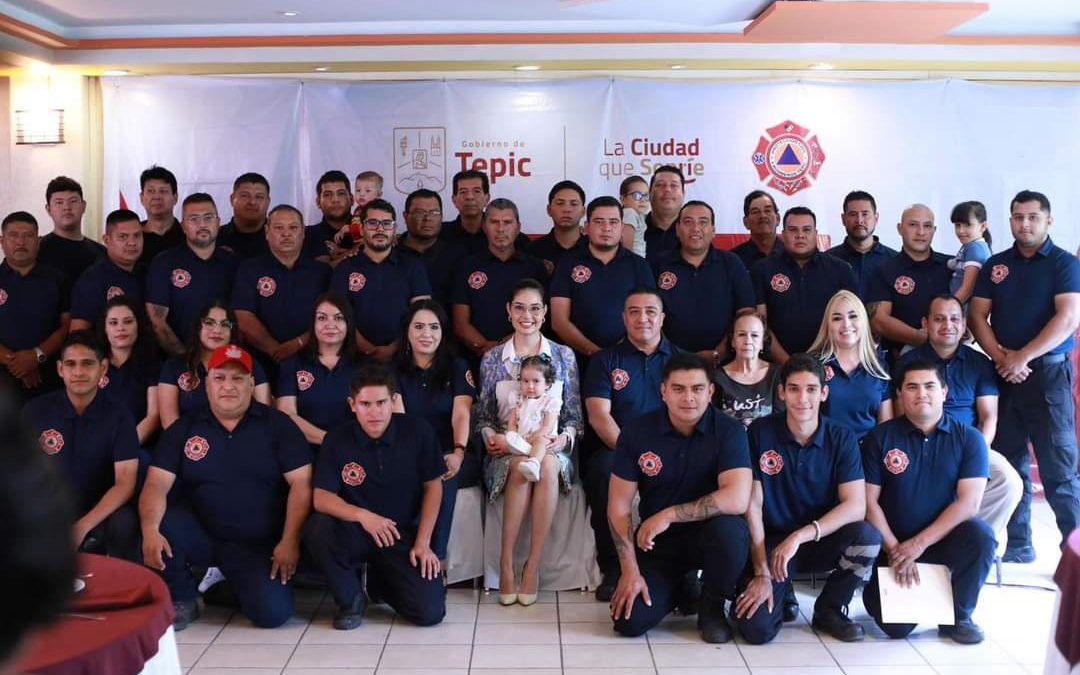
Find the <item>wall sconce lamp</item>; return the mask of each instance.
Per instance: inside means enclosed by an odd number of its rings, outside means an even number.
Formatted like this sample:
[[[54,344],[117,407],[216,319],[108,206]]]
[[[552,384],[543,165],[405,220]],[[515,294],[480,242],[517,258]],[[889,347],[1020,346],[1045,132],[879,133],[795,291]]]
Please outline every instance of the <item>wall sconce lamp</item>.
[[[15,110],[16,145],[53,145],[65,143],[64,128],[64,109],[38,109],[28,110]]]

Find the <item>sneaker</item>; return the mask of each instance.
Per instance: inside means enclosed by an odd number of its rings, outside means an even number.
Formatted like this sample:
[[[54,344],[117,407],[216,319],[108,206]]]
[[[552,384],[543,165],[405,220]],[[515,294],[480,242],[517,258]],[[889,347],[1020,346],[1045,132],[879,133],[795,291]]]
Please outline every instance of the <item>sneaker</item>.
[[[216,567],[209,567],[198,586],[198,593],[204,593],[213,586],[218,583],[225,580],[224,574]]]
[[[595,591],[594,596],[597,601],[604,602],[610,602],[613,596],[619,580],[619,574],[615,573],[603,575],[602,580]]]
[[[197,602],[194,600],[189,601],[173,601],[174,616],[173,628],[175,632],[179,632],[187,628],[191,622],[199,618],[200,614]]]
[[[535,458],[529,458],[518,463],[517,468],[518,472],[524,476],[530,482],[536,482],[540,479],[541,465],[539,460]]]
[[[1027,564],[1035,561],[1036,555],[1034,548],[1030,545],[1023,545],[1015,547],[1010,546],[1006,548],[1004,555],[1001,557],[1002,562],[1011,563],[1020,563]]]
[[[356,596],[351,604],[345,607],[339,607],[333,618],[333,627],[338,630],[351,630],[357,628],[361,625],[364,612],[367,604],[364,593],[361,590]]]
[[[788,585],[786,594],[783,600],[782,613],[782,618],[783,622],[794,622],[799,616],[799,604],[792,585]]]
[[[729,642],[732,637],[732,630],[724,615],[723,608],[723,601],[717,604],[706,602],[701,603],[697,623],[703,639],[706,643],[715,644],[721,644]]]
[[[832,608],[815,607],[812,623],[813,628],[820,630],[843,642],[853,642],[863,640],[865,633],[863,627],[857,623],[851,621],[846,614],[846,606],[840,610]]]
[[[508,445],[513,453],[519,455],[528,455],[532,449],[531,445],[519,433],[512,431],[506,432],[506,440]]]
[[[984,639],[984,634],[981,628],[970,619],[959,620],[954,626],[939,625],[938,632],[941,637],[947,637],[960,644],[976,644],[981,643]]]

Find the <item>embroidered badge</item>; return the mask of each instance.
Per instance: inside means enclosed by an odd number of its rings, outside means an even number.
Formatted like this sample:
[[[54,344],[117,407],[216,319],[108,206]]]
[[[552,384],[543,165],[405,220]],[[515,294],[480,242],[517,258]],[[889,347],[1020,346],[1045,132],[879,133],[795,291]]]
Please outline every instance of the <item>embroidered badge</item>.
[[[1006,279],[1009,274],[1009,270],[1008,265],[1000,264],[994,266],[991,270],[991,281],[996,284],[999,284]]]
[[[791,280],[785,275],[777,272],[771,279],[770,283],[773,290],[779,293],[784,293],[791,287]]]
[[[257,289],[260,296],[267,298],[273,296],[276,290],[276,282],[272,277],[264,276],[257,281]]]
[[[909,459],[905,452],[899,449],[895,448],[886,453],[884,460],[885,467],[891,474],[898,475],[905,471],[909,464]]]
[[[646,476],[653,477],[657,476],[663,468],[663,464],[659,456],[652,452],[647,452],[640,455],[638,461],[639,468]]]
[[[488,276],[483,271],[474,271],[468,278],[468,285],[475,290],[480,290],[485,286],[488,280]]]
[[[783,470],[784,462],[782,456],[774,450],[770,449],[761,455],[759,459],[759,468],[765,474],[770,476],[779,474]]]
[[[200,436],[192,436],[186,442],[184,448],[184,453],[187,458],[193,461],[199,461],[207,455],[209,448],[209,444],[207,440]]]
[[[355,462],[348,462],[343,468],[341,473],[343,482],[349,486],[360,486],[366,478],[366,473],[362,466]]]
[[[313,385],[315,378],[313,374],[304,370],[298,370],[296,373],[297,386],[300,391],[306,391]]]
[[[117,286],[111,286],[107,289],[106,296],[107,301],[112,299],[118,296],[121,296],[125,294],[123,289]]]
[[[183,269],[174,269],[171,274],[171,283],[177,288],[185,288],[191,283],[191,274],[187,271]]]
[[[610,374],[612,386],[614,390],[619,391],[626,387],[630,381],[630,376],[624,369],[613,369]]]
[[[678,282],[677,275],[671,272],[663,272],[658,278],[657,282],[660,289],[665,290],[670,290],[676,286]]]
[[[64,439],[61,433],[54,429],[49,429],[42,432],[39,437],[39,443],[41,448],[46,454],[53,455],[57,454],[64,447]]]
[[[587,282],[591,277],[591,269],[584,265],[576,265],[571,272],[571,277],[574,282],[581,284]]]
[[[896,292],[902,295],[910,295],[915,289],[915,281],[909,276],[904,275],[896,278],[894,284],[894,288]]]
[[[366,286],[366,278],[362,273],[354,272],[348,276],[348,288],[350,292],[359,292]]]
[[[197,375],[189,372],[184,372],[177,378],[177,384],[180,389],[185,392],[190,392],[196,389],[200,386],[200,381]]]

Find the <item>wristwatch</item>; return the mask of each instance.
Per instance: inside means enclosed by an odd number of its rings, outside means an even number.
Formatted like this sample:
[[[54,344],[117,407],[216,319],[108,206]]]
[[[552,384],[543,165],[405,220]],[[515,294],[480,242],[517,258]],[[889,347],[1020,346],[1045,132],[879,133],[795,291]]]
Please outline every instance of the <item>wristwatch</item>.
[[[33,350],[36,356],[37,360],[39,364],[44,364],[47,358],[46,354],[43,350],[36,346]]]

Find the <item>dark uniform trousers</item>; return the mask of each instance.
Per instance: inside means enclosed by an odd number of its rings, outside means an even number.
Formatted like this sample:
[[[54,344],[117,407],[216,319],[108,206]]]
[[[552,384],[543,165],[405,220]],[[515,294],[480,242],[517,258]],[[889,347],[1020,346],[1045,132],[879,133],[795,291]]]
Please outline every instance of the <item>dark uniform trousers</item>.
[[[129,501],[114,512],[88,533],[79,550],[85,552],[107,555],[142,564],[142,557],[140,528],[136,505]]]
[[[979,593],[992,565],[996,547],[994,533],[982,519],[974,518],[960,524],[940,541],[927,549],[917,562],[943,564],[950,569],[955,616],[956,621],[970,619],[977,603]],[[881,615],[880,594],[878,580],[878,567],[888,567],[888,557],[883,554],[875,564],[873,574],[863,593],[864,606],[875,621],[889,637],[897,639],[907,637],[917,624],[882,623]]]
[[[788,579],[783,582],[772,580],[773,612],[764,603],[752,616],[736,619],[735,623],[741,635],[749,644],[763,644],[773,640],[783,625],[783,600],[790,591],[792,583],[790,575],[800,573],[820,573],[831,572],[814,607],[840,610],[849,604],[860,583],[867,582],[880,551],[881,535],[873,526],[863,520],[844,526],[817,542],[802,544],[788,566]],[[766,556],[771,556],[774,548],[784,539],[780,536],[766,538]],[[740,585],[740,592],[748,585],[752,575],[752,567],[748,567],[747,576]]]
[[[419,571],[409,560],[409,551],[414,542],[414,533],[400,530],[402,537],[391,547],[379,548],[369,534],[357,523],[345,522],[324,514],[315,513],[310,516],[305,526],[304,538],[305,546],[315,565],[322,571],[338,606],[348,607],[361,591],[356,571],[363,562],[373,566],[380,583],[379,588],[387,603],[402,617],[415,625],[428,626],[440,623],[445,616],[446,592],[441,576],[431,579],[422,578]]]
[[[1054,512],[1060,532],[1065,539],[1080,523],[1080,479],[1077,472],[1078,453],[1075,432],[1075,408],[1072,396],[1072,367],[1067,354],[1046,355],[1032,364],[1032,372],[1024,382],[1015,385],[1000,380],[1000,416],[993,448],[1006,457],[1023,478],[1024,487],[1023,496],[1008,525],[1008,544],[1014,547],[1029,546],[1031,542],[1031,504],[1033,491],[1030,472],[1029,438],[1034,449],[1047,499]]]
[[[715,611],[722,611],[723,601],[734,597],[736,584],[745,567],[749,552],[749,532],[743,516],[722,515],[704,521],[673,525],[655,539],[654,550],[645,552],[635,548],[639,568],[648,588],[653,605],[647,606],[640,595],[634,601],[630,618],[618,617],[614,619],[614,629],[620,634],[630,637],[641,635],[656,625],[677,606],[683,577],[688,571],[702,569],[702,603],[710,603]]]
[[[474,451],[467,448],[458,473],[450,479],[442,482],[442,495],[439,513],[433,530],[431,546],[436,555],[442,560],[446,559],[458,489],[472,487],[479,485],[480,471],[480,463]]]
[[[170,503],[161,524],[160,531],[170,544],[174,557],[164,557],[166,568],[162,574],[174,601],[193,601],[197,594],[197,583],[190,570],[191,566],[203,567],[214,566],[219,567],[239,601],[241,612],[256,626],[270,628],[282,625],[294,615],[294,603],[291,585],[283,585],[279,579],[270,580],[271,556],[277,540],[256,543],[216,540],[210,536],[192,511],[187,506]]]
[[[607,519],[607,509],[610,480],[615,453],[609,449],[594,435],[592,451],[588,454],[583,479],[583,485],[590,510],[590,523],[594,532],[597,552],[597,563],[603,575],[613,579],[619,575],[619,564]]]

